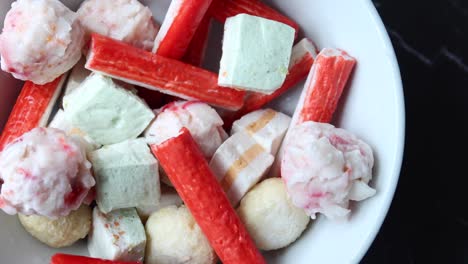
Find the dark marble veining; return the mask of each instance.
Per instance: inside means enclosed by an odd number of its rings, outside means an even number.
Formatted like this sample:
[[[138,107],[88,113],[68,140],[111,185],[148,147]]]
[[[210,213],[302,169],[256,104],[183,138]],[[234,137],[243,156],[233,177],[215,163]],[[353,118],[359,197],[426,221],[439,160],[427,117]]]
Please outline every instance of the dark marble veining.
[[[404,84],[407,124],[405,158],[397,192],[388,216],[379,234],[362,263],[402,263],[468,263],[468,153],[468,60],[468,0],[373,0],[386,26],[396,51]]]

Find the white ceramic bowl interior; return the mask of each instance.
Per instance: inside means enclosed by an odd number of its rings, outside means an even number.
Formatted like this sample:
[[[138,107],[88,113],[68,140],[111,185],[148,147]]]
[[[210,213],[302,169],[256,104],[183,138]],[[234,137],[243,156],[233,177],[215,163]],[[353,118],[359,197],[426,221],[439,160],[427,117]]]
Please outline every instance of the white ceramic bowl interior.
[[[348,222],[336,222],[328,221],[322,217],[312,223],[300,239],[287,249],[266,253],[268,263],[293,263],[297,264],[314,263],[358,263],[365,253],[378,232],[390,205],[398,179],[402,158],[404,139],[404,108],[402,86],[398,67],[392,46],[384,27],[375,9],[370,0],[275,0],[266,1],[300,23],[303,35],[312,38],[320,48],[333,47],[344,49],[359,60],[351,83],[342,101],[335,125],[345,128],[355,133],[369,143],[375,151],[376,163],[374,177],[371,185],[377,189],[377,196],[353,206],[352,216]],[[50,256],[56,252],[62,252],[87,255],[86,247],[84,242],[66,249],[55,250],[47,247],[29,236],[23,229],[15,216],[9,216],[0,211],[0,263],[48,263]],[[4,124],[22,83],[0,72],[0,129]],[[293,112],[302,83],[296,89],[271,105],[289,114]],[[153,11],[157,21],[161,22],[171,0],[146,0],[145,2]],[[215,69],[219,58],[221,41],[219,37],[210,41],[208,67]],[[13,0],[1,0],[0,5],[0,18],[2,25],[4,16]],[[75,10],[81,1],[65,0],[64,3]],[[223,27],[216,26],[218,32]]]

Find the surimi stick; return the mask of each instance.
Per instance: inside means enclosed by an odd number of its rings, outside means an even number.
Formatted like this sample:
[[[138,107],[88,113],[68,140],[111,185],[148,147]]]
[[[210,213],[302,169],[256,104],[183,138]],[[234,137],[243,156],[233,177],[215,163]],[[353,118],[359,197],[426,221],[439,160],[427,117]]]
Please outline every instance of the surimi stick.
[[[288,25],[294,28],[297,36],[299,30],[299,26],[296,22],[285,16],[281,14],[267,5],[257,0],[213,0],[209,11],[212,16],[217,20],[223,23],[225,22],[227,18],[241,14],[247,14],[262,17],[268,19],[277,21]]]
[[[211,28],[211,22],[212,18],[206,13],[204,17],[198,27],[198,28],[193,37],[182,60],[183,61],[189,64],[199,67],[202,65],[204,59],[207,46],[208,42],[209,35]]]
[[[65,75],[60,77],[49,83],[42,85],[35,84],[29,81],[25,82],[7,122],[0,137],[0,151],[2,151],[5,146],[32,129],[41,126],[46,126],[48,119],[61,91],[65,79]]]
[[[255,246],[253,241],[240,220],[221,187],[200,150],[187,129],[183,128],[179,135],[164,142],[158,145],[151,145],[151,149],[168,175],[182,199],[191,212],[193,216],[209,241],[211,245],[224,264],[247,264],[266,263],[263,257]]]
[[[307,121],[312,121],[326,123],[330,123],[340,97],[352,71],[357,61],[344,51],[338,49],[326,48],[319,53],[311,69],[301,95],[292,119],[290,127],[287,133],[270,172],[270,176],[275,177],[280,176],[281,162],[283,158],[284,150],[284,143],[287,142],[289,133],[293,127]]]
[[[122,42],[96,34],[92,34],[90,50],[85,67],[93,71],[139,86],[182,98],[188,100],[198,100],[219,107],[232,110],[236,110],[242,107],[245,92],[223,87],[217,85],[217,75],[209,71],[174,60],[163,57],[131,46]]]
[[[108,260],[93,258],[82,256],[63,254],[55,254],[51,259],[51,260],[50,264],[142,264],[139,262],[128,262],[116,261]]]
[[[318,53],[317,49],[312,41],[306,38],[304,38],[294,46],[289,67],[289,72],[281,88],[280,88],[270,95],[261,93],[253,92],[247,95],[244,105],[241,109],[235,112],[229,112],[223,113],[223,118],[226,128],[230,127],[234,121],[251,112],[256,111],[294,87],[308,75],[313,64],[314,60]]]
[[[165,18],[157,35],[155,40],[155,44],[153,50],[156,54],[169,58],[176,59],[181,59],[185,53],[198,27],[210,5],[213,0],[173,0],[170,5]]]
[[[320,52],[311,70],[293,116],[292,125],[299,124],[308,121],[312,121],[326,123],[330,123],[342,93],[350,75],[357,61],[344,51],[338,49],[326,48]]]

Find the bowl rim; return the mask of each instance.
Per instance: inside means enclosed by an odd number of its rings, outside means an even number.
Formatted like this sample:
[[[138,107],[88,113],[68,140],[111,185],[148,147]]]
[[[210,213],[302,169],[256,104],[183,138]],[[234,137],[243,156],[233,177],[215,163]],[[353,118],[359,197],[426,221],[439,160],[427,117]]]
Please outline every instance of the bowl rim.
[[[406,121],[406,116],[403,85],[399,66],[395,51],[391,40],[384,24],[372,0],[362,0],[361,2],[364,6],[377,29],[378,34],[382,41],[385,51],[388,55],[389,62],[391,65],[393,75],[393,79],[395,83],[394,87],[396,111],[397,111],[396,116],[398,127],[396,128],[397,134],[397,140],[398,144],[394,156],[395,163],[393,169],[392,175],[388,189],[389,191],[382,204],[382,208],[379,212],[376,223],[378,228],[374,228],[369,236],[365,240],[360,251],[357,256],[356,261],[361,261],[367,253],[383,225],[385,219],[388,213],[395,195],[396,190],[400,176],[403,161],[405,141]]]

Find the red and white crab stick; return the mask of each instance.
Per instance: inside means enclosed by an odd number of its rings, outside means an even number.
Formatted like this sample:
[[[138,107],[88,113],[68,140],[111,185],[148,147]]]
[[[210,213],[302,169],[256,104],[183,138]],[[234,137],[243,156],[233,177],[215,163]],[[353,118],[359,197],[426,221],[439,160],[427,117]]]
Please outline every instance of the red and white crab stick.
[[[223,87],[217,85],[217,75],[209,71],[175,60],[166,58],[153,53],[136,48],[122,42],[97,34],[93,34],[91,39],[90,50],[85,67],[90,70],[101,73],[120,80],[139,86],[182,98],[188,100],[197,100],[226,109],[233,110],[240,109],[243,105],[243,101],[245,96],[245,92]]]
[[[155,44],[153,50],[156,54],[169,58],[176,59],[181,59],[184,55],[198,27],[209,7],[212,1],[213,0],[173,0],[170,5],[165,18],[157,35],[155,40]]]
[[[316,57],[318,52],[314,44],[310,39],[304,38],[294,46],[292,53],[291,60],[289,68],[289,72],[282,86],[272,94],[268,94],[253,92],[247,95],[243,107],[235,112],[227,112],[223,113],[223,119],[225,123],[225,127],[230,127],[234,121],[249,113],[260,109],[289,90],[294,87],[308,75]]]
[[[347,54],[346,52],[338,49],[326,48],[319,53],[311,70],[295,111],[292,122],[292,126],[298,124],[308,121],[326,123],[330,123],[340,98],[351,73],[356,63],[356,59]]]
[[[193,37],[182,60],[183,61],[194,66],[200,67],[202,64],[205,56],[209,35],[211,28],[211,23],[212,19],[209,14],[205,14],[204,18],[203,18],[198,27],[198,28]]]
[[[108,260],[93,258],[82,256],[63,254],[55,254],[51,259],[50,264],[141,264],[141,262],[128,262],[116,261]]]
[[[46,125],[54,105],[61,91],[65,79],[65,75],[60,77],[49,83],[42,85],[35,84],[29,81],[25,82],[7,122],[0,137],[0,151],[2,151],[4,147],[25,133],[37,127]]]
[[[200,150],[187,129],[183,128],[180,134],[158,145],[151,145],[152,152],[154,153],[179,194],[209,241],[211,245],[224,264],[249,264],[266,263],[263,257],[256,247],[254,243],[229,201],[221,186],[214,175]]]
[[[225,22],[227,18],[241,14],[247,14],[262,17],[268,19],[277,21],[288,25],[292,27],[296,30],[296,37],[299,30],[299,26],[296,22],[285,16],[280,13],[267,5],[258,0],[213,0],[209,12],[215,19],[223,23]]]

